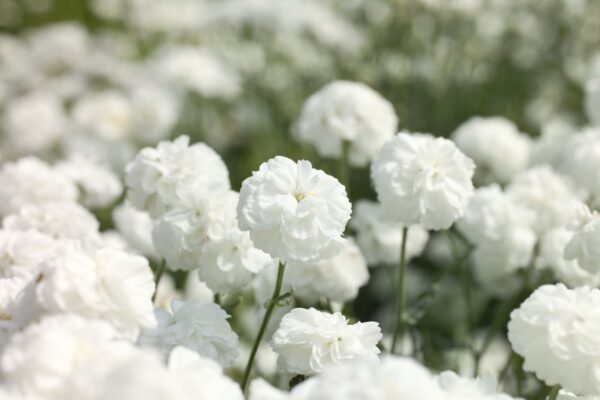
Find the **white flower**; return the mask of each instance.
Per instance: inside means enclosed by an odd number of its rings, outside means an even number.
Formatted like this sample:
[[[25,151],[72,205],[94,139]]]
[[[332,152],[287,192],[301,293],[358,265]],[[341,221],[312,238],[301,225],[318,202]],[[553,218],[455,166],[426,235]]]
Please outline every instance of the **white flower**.
[[[345,317],[340,313],[332,314],[321,312],[313,308],[307,309],[295,308],[284,316],[272,339],[272,347],[279,355],[279,363],[286,372],[304,375],[309,375],[319,372],[330,366],[354,359],[374,359],[380,352],[376,344],[383,338],[378,324],[373,322],[349,324]]]
[[[510,181],[514,175],[525,169],[528,165],[531,143],[529,137],[521,133],[515,125],[507,119],[502,117],[473,117],[458,127],[452,135],[452,138],[460,150],[474,161],[477,166],[475,173],[475,180],[484,183],[496,182],[505,183]]]
[[[528,170],[516,176],[506,189],[506,193],[517,203],[528,209],[534,216],[532,227],[539,236],[555,228],[567,225],[575,218],[575,214],[582,204],[578,198],[576,190],[571,186],[566,178],[556,173],[549,166],[540,166]]]
[[[595,125],[600,125],[600,78],[596,78],[589,81],[585,83],[585,109],[587,113],[588,119]]]
[[[571,288],[582,286],[598,287],[600,284],[600,273],[591,273],[581,267],[576,259],[567,260],[564,255],[564,251],[566,246],[574,236],[574,232],[563,228],[557,228],[545,234],[540,243],[536,265],[537,268],[548,268],[552,270],[557,278]]]
[[[382,147],[371,168],[371,175],[380,201],[387,215],[405,225],[422,224],[424,228],[437,230],[449,228],[455,220],[462,216],[473,192],[472,177],[475,166],[473,162],[458,150],[452,142],[446,139],[405,133],[400,133]]]
[[[309,304],[316,304],[322,297],[335,302],[344,303],[353,299],[357,296],[359,288],[368,282],[369,276],[367,264],[359,249],[352,241],[348,239],[338,254],[332,258],[310,263],[291,261],[287,263],[284,281],[294,289],[294,296]],[[271,271],[275,277],[275,271]]]
[[[72,116],[77,130],[84,133],[90,133],[98,136],[104,139],[117,141],[126,139],[131,134],[133,122],[131,104],[125,95],[117,91],[105,91],[89,94],[77,101],[73,107]]]
[[[41,275],[36,281],[36,293],[39,304],[46,312],[55,313],[72,312],[86,317],[103,319],[111,323],[125,336],[135,338],[141,327],[150,327],[156,325],[151,298],[154,292],[154,278],[147,261],[144,257],[128,254],[118,249],[106,248],[97,248],[87,243],[71,242],[57,248],[55,256],[43,262],[41,266]]]
[[[137,140],[144,144],[153,144],[168,137],[177,120],[179,109],[179,103],[177,98],[168,90],[162,86],[143,81],[143,83],[139,83],[134,86],[131,93],[131,100],[133,124],[133,134]]]
[[[380,363],[377,359],[353,361],[329,368],[321,374],[311,378],[294,388],[292,392],[294,400],[346,400],[350,399],[375,400],[445,400],[446,396],[430,372],[425,368],[412,359],[390,356],[383,356]]]
[[[35,230],[26,230],[22,231],[10,230],[0,230],[0,278],[19,276],[29,278],[33,276],[38,269],[38,264],[46,258],[52,255],[53,249],[55,245],[55,240],[49,236]]]
[[[120,196],[123,190],[123,186],[119,177],[110,170],[89,160],[83,156],[79,155],[57,164],[56,168],[75,183],[80,190],[80,200],[86,207],[97,208],[108,207]]]
[[[319,170],[314,169],[308,161],[295,162],[282,156],[277,156],[261,165],[259,170],[243,182],[237,210],[238,222],[241,230],[250,232],[250,236],[256,247],[276,258],[286,260],[314,261],[331,257],[338,253],[342,245],[344,228],[350,217],[351,207],[344,186],[336,179]]]
[[[33,92],[9,102],[6,107],[3,117],[2,127],[6,140],[5,144],[12,154],[21,154],[45,152],[50,149],[65,132],[66,128],[66,118],[63,106],[59,99],[51,93],[46,92]]]
[[[354,210],[350,225],[356,233],[355,239],[363,254],[370,265],[389,264],[394,264],[398,262],[402,240],[403,230],[401,226],[389,220],[380,204],[369,200],[359,200],[354,206]],[[406,256],[408,260],[418,256],[422,253],[429,238],[427,231],[421,225],[412,225],[410,229],[406,245]]]
[[[579,217],[574,227],[574,233],[571,239],[566,245],[564,249],[564,255],[567,260],[576,260],[580,267],[592,274],[596,274],[600,272],[600,215],[596,212],[591,212],[585,207],[578,216]]]
[[[240,78],[236,72],[221,60],[206,50],[196,47],[179,46],[161,50],[159,54],[153,61],[153,69],[154,75],[165,79],[168,84],[193,91],[203,96],[228,99],[236,96],[240,90]]]
[[[90,320],[71,314],[44,317],[39,323],[30,325],[23,331],[13,335],[3,352],[0,359],[0,371],[9,388],[17,390],[28,398],[37,399],[53,399],[58,393],[62,385],[69,375],[77,370],[89,358],[102,348],[104,344],[116,339],[117,333],[110,325],[102,321]]]
[[[296,136],[299,140],[314,145],[321,156],[339,158],[342,152],[343,142],[349,142],[349,162],[357,166],[365,166],[373,159],[383,144],[393,137],[396,131],[398,119],[391,104],[379,94],[369,87],[359,82],[341,81],[335,81],[326,85],[306,100],[303,106],[301,114],[297,123]]]
[[[65,201],[63,202],[50,202],[26,205],[20,208],[16,213],[7,215],[3,220],[3,225],[4,229],[13,230],[27,230],[34,229],[46,234],[55,238],[81,239],[86,238],[99,238],[99,224],[95,217],[88,210],[76,203]]]
[[[152,233],[153,222],[148,213],[136,209],[127,202],[113,208],[112,217],[115,227],[123,236],[127,241],[130,247],[140,254],[150,258],[159,258],[158,254],[155,249],[152,240]]]
[[[30,278],[14,277],[12,278],[0,278],[0,355],[2,354],[3,348],[6,343],[12,335],[20,330],[29,323],[37,315],[37,306],[34,296],[30,287]]]
[[[596,396],[584,396],[586,397],[581,396],[577,396],[564,390],[560,390],[560,391],[557,397],[557,400],[599,400],[600,398],[600,397]]]
[[[160,142],[156,148],[143,148],[135,159],[127,165],[125,182],[128,188],[128,199],[134,207],[148,212],[153,217],[157,217],[173,206],[178,204],[186,193],[192,192],[196,195],[203,193],[210,195],[229,189],[230,185],[227,168],[218,154],[205,144],[197,143],[190,146],[188,136],[182,136],[171,142]]]
[[[542,165],[547,164],[556,169],[562,168],[563,160],[565,156],[565,147],[575,133],[577,128],[569,121],[559,118],[551,120],[542,127],[541,135],[535,139],[532,146],[531,153],[531,165]]]
[[[26,157],[14,162],[4,164],[0,170],[0,216],[14,212],[24,205],[31,203],[38,203],[48,201],[77,201],[78,191],[74,183],[63,174],[42,161],[34,157]]]
[[[573,135],[563,148],[563,161],[561,166],[561,170],[568,174],[574,179],[576,183],[589,192],[594,195],[600,194],[600,178],[593,171],[600,167],[600,127],[589,128],[575,135]]]
[[[227,322],[229,315],[216,304],[212,303],[203,304],[197,300],[192,300],[185,302],[174,299],[171,305],[172,313],[162,310],[156,310],[156,317],[158,321],[158,327],[143,331],[139,340],[142,345],[154,346],[159,348],[163,353],[167,354],[175,347],[180,345],[191,349],[201,355],[215,360],[225,367],[230,366],[238,356],[238,338]]]
[[[462,377],[451,371],[445,371],[440,374],[437,379],[442,389],[445,391],[447,400],[513,400],[513,397],[503,393],[499,393],[497,389],[497,383],[493,377],[488,375],[483,378],[474,379]]]
[[[600,393],[600,378],[596,372],[600,365],[600,290],[584,287],[569,289],[562,284],[541,286],[517,309],[511,313],[511,319],[508,325],[508,336],[514,351],[524,358],[523,370],[533,372],[550,387],[559,384],[564,389],[580,395],[594,395]]]
[[[300,399],[292,393],[285,392],[278,389],[272,386],[262,378],[258,378],[253,380],[250,384],[249,389],[249,400],[291,400]]]

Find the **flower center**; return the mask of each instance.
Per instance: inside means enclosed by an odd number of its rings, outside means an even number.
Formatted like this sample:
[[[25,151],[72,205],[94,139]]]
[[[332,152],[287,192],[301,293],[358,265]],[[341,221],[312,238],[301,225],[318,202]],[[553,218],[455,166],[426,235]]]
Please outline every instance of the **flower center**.
[[[295,197],[298,202],[300,202],[305,198],[305,194],[301,193],[297,193],[296,192]]]

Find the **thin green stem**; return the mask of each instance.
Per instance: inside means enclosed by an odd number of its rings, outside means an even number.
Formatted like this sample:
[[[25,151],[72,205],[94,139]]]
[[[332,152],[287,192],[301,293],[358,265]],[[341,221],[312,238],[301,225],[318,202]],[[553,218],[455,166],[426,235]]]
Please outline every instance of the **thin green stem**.
[[[397,295],[396,320],[390,352],[393,354],[395,353],[397,342],[399,338],[402,334],[404,329],[404,311],[406,299],[405,286],[406,260],[406,247],[409,229],[408,227],[403,227],[402,238],[399,267],[396,297]]]
[[[219,305],[221,305],[221,295],[218,293],[214,293],[213,298],[213,302]]]
[[[548,400],[556,400],[560,390],[560,386],[559,385],[555,385],[551,390],[549,396],[548,395]]]
[[[281,300],[280,296],[285,268],[285,264],[280,262],[278,269],[275,287],[271,299],[268,304],[256,338],[253,345],[245,370],[241,386],[243,392],[245,393],[247,389],[255,357],[273,311],[278,302]]]
[[[350,142],[344,139],[341,144],[341,152],[339,162],[339,170],[338,175],[339,173],[340,182],[345,186],[347,195],[350,199],[350,182],[349,169],[350,167],[349,160]]]
[[[159,265],[155,270],[154,272],[155,290],[152,297],[152,301],[154,301],[156,297],[158,292],[158,288],[160,280],[164,272],[166,266],[166,262],[164,258]]]

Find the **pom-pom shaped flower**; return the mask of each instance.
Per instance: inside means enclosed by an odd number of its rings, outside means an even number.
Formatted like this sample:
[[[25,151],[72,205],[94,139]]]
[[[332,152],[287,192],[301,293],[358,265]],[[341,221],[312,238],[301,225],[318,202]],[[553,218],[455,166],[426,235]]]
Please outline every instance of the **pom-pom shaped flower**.
[[[0,170],[0,217],[15,212],[24,205],[32,203],[38,203],[50,201],[76,201],[78,197],[78,190],[75,184],[62,173],[44,162],[34,157],[27,157],[14,162],[4,164]]]
[[[440,374],[437,379],[441,387],[446,393],[445,399],[450,400],[513,400],[514,398],[506,394],[498,392],[497,387],[497,383],[493,377],[488,375],[483,378],[474,379],[462,377],[451,371],[445,371]]]
[[[117,231],[124,237],[128,244],[132,249],[140,254],[150,258],[157,258],[159,257],[155,249],[152,239],[152,233],[153,221],[147,212],[138,210],[126,202],[114,208],[112,214],[112,220]]]
[[[339,252],[343,241],[342,235],[346,224],[350,218],[351,208],[344,186],[336,179],[319,170],[314,169],[308,161],[295,162],[285,157],[277,156],[261,165],[259,170],[243,182],[237,209],[238,221],[241,230],[250,232],[250,236],[255,246],[274,257],[284,260],[315,261],[332,257]]]
[[[155,288],[153,276],[147,260],[140,256],[132,255],[120,250],[111,248],[98,248],[87,243],[74,242],[65,244],[57,248],[55,256],[48,259],[41,264],[39,276],[36,280],[36,297],[42,309],[48,313],[57,313],[72,312],[86,317],[103,319],[113,324],[119,332],[128,337],[137,337],[140,327],[150,327],[156,325],[151,298]]]
[[[373,322],[349,324],[346,318],[340,313],[331,314],[319,311],[313,308],[308,309],[296,308],[284,316],[272,339],[272,346],[274,351],[279,354],[279,365],[287,372],[304,375],[309,375],[323,371],[327,367],[355,359],[374,359],[380,351],[376,344],[383,338],[378,324]]]
[[[133,161],[127,165],[125,181],[128,189],[128,199],[134,207],[149,212],[152,217],[158,217],[175,205],[179,204],[186,193],[192,192],[213,195],[224,190],[228,190],[230,186],[227,168],[218,154],[205,144],[197,143],[190,146],[188,136],[182,136],[171,142],[167,141],[159,143],[156,148],[143,148]]]
[[[600,366],[600,290],[587,287],[569,289],[562,284],[541,286],[511,314],[511,319],[508,325],[508,336],[514,351],[525,359],[523,369],[534,373],[549,386],[558,385],[567,390],[580,395],[595,395],[600,393],[600,377],[596,372]]]
[[[593,274],[600,273],[600,215],[596,212],[591,212],[586,208],[582,208],[579,213],[577,222],[574,227],[574,232],[573,236],[564,249],[564,255],[567,260],[576,260],[580,267]]]
[[[421,224],[427,229],[441,230],[449,228],[455,220],[462,216],[473,191],[472,177],[475,166],[473,162],[456,148],[452,142],[446,139],[401,132],[383,146],[371,167],[371,175],[380,201],[387,215],[405,225]]]
[[[31,278],[38,269],[38,264],[51,255],[56,241],[50,237],[35,230],[13,231],[15,230],[0,230],[0,278],[13,277],[17,276]]]
[[[173,300],[171,304],[172,314],[160,309],[155,312],[158,323],[157,327],[144,331],[139,340],[141,344],[158,347],[163,353],[167,354],[175,347],[180,345],[191,349],[201,355],[217,361],[224,367],[230,366],[238,356],[238,338],[227,322],[229,315],[216,304],[212,303],[203,304],[197,300],[192,300],[185,302],[178,300]]]
[[[600,178],[597,174],[590,172],[597,170],[600,166],[600,126],[593,128],[589,128],[577,134],[570,137],[563,149],[563,154],[561,170],[568,174],[583,188],[593,195],[600,195]]]
[[[313,145],[321,156],[340,158],[344,141],[349,143],[349,159],[352,164],[358,166],[364,166],[373,159],[382,145],[392,137],[396,131],[398,119],[391,104],[371,88],[361,83],[346,81],[335,81],[328,84],[310,97],[305,103],[297,123],[296,136],[300,141]]]
[[[475,179],[479,182],[488,183],[496,181],[502,183],[509,182],[513,176],[528,166],[531,142],[528,136],[519,132],[516,126],[510,121],[502,117],[491,117],[487,118],[473,117],[458,127],[452,135],[453,140],[461,151],[476,163]],[[510,153],[510,157],[505,156]]]
[[[356,233],[355,238],[358,245],[370,265],[389,264],[396,264],[400,253],[403,231],[402,227],[387,218],[385,211],[379,203],[366,200],[359,200],[355,205],[350,225]],[[421,254],[426,246],[429,236],[426,230],[421,225],[412,225],[410,229],[406,246],[406,259],[409,260]]]

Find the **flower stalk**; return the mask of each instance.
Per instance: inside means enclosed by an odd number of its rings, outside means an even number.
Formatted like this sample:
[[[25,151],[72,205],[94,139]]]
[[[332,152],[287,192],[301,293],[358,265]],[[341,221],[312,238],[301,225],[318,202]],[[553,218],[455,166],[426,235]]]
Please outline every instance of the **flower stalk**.
[[[397,295],[396,314],[396,320],[390,352],[391,354],[395,353],[397,342],[400,336],[402,336],[404,328],[404,310],[406,301],[405,286],[406,262],[406,247],[409,228],[404,226],[403,230],[400,256],[399,267],[396,297]]]

